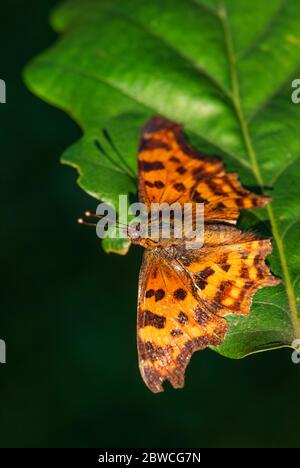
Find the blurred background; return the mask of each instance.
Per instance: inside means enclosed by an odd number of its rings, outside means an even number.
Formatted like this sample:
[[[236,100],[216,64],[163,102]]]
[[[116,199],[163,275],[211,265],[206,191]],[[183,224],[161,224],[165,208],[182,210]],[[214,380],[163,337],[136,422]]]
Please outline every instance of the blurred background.
[[[239,361],[228,360],[208,350],[194,355],[186,375],[186,388],[175,391],[168,386],[163,394],[152,395],[141,380],[138,369],[136,347],[136,306],[138,273],[142,252],[136,247],[125,257],[107,255],[102,251],[94,230],[77,225],[76,220],[85,209],[94,209],[97,203],[78,188],[75,171],[58,163],[64,149],[80,137],[80,129],[62,112],[49,106],[32,95],[23,84],[21,74],[25,63],[55,41],[55,35],[48,25],[49,12],[56,2],[48,0],[11,1],[1,3],[0,42],[1,46],[0,77],[7,83],[7,104],[0,104],[1,199],[1,291],[0,337],[7,343],[7,364],[0,365],[0,447],[7,447],[229,447],[298,447],[300,368],[291,362],[291,350],[286,350],[258,354]]]

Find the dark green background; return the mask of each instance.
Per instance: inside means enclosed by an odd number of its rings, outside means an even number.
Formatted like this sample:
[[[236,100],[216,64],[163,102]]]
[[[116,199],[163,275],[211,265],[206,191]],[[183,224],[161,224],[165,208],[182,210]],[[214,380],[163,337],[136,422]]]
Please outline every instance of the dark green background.
[[[93,230],[76,225],[76,218],[86,209],[93,209],[97,203],[77,187],[75,171],[58,163],[63,150],[80,136],[80,129],[62,112],[49,106],[30,94],[22,82],[21,72],[28,60],[53,42],[55,35],[48,25],[48,13],[55,2],[48,0],[13,1],[1,3],[0,42],[1,46],[0,77],[7,82],[7,104],[0,107],[1,191],[1,291],[0,337],[7,341],[7,365],[0,365],[0,446],[5,447],[233,447],[299,446],[299,417],[300,367],[292,364],[290,350],[258,354],[240,361],[228,360],[208,350],[194,355],[187,372],[185,389],[176,391],[168,387],[164,394],[152,395],[144,385],[138,372],[135,336],[137,280],[141,251],[133,249],[126,258],[103,254]]]

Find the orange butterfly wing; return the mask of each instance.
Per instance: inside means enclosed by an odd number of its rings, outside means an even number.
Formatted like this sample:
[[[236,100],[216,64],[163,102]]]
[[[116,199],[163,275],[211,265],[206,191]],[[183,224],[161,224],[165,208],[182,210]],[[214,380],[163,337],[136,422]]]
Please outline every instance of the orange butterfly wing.
[[[265,261],[265,257],[272,252],[271,240],[267,239],[260,239],[254,233],[248,232],[244,233],[233,226],[217,224],[213,225],[205,225],[204,244],[201,249],[193,250],[186,250],[183,244],[178,247],[175,257],[177,261],[188,273],[192,279],[199,298],[204,301],[209,310],[220,317],[230,314],[249,315],[253,295],[259,289],[265,286],[275,286],[280,283],[280,279],[272,275]]]
[[[138,322],[138,341],[139,363],[141,374],[147,386],[155,393],[163,391],[162,382],[167,379],[176,388],[182,387],[184,383],[184,373],[193,352],[209,345],[216,345],[220,343],[227,329],[226,321],[212,313],[202,304],[194,293],[192,285],[188,280],[183,269],[177,270],[165,259],[149,250],[145,252],[139,282]]]
[[[184,136],[180,125],[159,117],[154,117],[148,121],[143,130],[139,151],[139,200],[148,203],[155,202],[159,203],[166,202],[170,203],[178,202],[182,204],[186,202],[204,203],[204,215],[206,221],[221,221],[235,223],[242,208],[248,208],[263,207],[269,201],[269,197],[261,196],[252,193],[242,187],[238,180],[237,173],[227,173],[220,158],[213,156],[207,156],[194,149],[187,141]]]
[[[196,250],[186,250],[184,242],[179,242],[175,247],[175,253],[166,249],[159,252],[155,250],[146,250],[144,258],[139,283],[138,326],[138,346],[140,371],[147,386],[155,393],[163,390],[162,383],[167,379],[176,388],[183,386],[185,370],[193,353],[208,346],[220,344],[227,330],[227,323],[222,317],[229,314],[249,315],[253,294],[262,286],[276,286],[281,280],[273,276],[265,263],[265,256],[271,252],[271,245],[269,240],[258,239],[254,233],[244,233],[232,226],[211,225],[206,228],[204,247]]]
[[[153,202],[160,203],[204,202],[205,227],[203,248],[188,251],[183,240],[175,240],[172,248],[161,248],[146,251],[139,279],[138,324],[138,345],[140,370],[145,382],[153,392],[163,391],[162,382],[168,379],[175,388],[183,386],[185,369],[194,351],[220,343],[228,327],[223,316],[229,314],[249,314],[253,295],[260,287],[277,285],[281,280],[273,276],[265,263],[265,258],[271,251],[270,240],[260,239],[253,233],[244,233],[227,223],[235,224],[242,208],[262,207],[269,201],[268,197],[255,195],[244,189],[237,179],[237,174],[227,174],[220,159],[203,155],[191,147],[184,138],[181,126],[165,119],[154,117],[144,127],[139,153],[139,199],[149,205]]]

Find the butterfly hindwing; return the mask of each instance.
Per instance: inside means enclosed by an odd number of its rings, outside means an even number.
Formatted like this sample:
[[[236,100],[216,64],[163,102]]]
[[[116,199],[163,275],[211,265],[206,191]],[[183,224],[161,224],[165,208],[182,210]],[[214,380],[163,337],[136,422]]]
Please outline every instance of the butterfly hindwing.
[[[177,252],[177,260],[191,275],[199,297],[206,303],[209,310],[220,316],[231,314],[249,315],[252,298],[257,290],[265,286],[274,286],[280,283],[280,279],[272,275],[264,259],[272,250],[270,239],[260,239],[256,234],[249,232],[244,233],[232,226],[220,225],[205,225],[204,244],[200,250],[186,250],[182,247]]]

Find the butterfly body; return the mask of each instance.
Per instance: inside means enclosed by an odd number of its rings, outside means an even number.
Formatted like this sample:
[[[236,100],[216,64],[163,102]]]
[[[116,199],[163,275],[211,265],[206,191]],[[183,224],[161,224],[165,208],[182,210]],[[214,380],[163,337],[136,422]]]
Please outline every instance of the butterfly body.
[[[262,207],[269,201],[269,197],[254,194],[243,188],[239,182],[236,174],[227,173],[220,159],[202,154],[192,148],[185,139],[180,125],[159,117],[153,117],[143,129],[139,153],[139,200],[146,204],[150,213],[154,204],[167,203],[171,205],[175,203],[182,207],[187,203],[191,204],[193,217],[200,202],[204,205],[204,229],[202,243],[199,248],[189,248],[185,230],[180,238],[176,236],[174,218],[171,219],[171,229],[168,236],[163,234],[164,223],[157,211],[152,218],[147,217],[147,223],[142,229],[143,235],[132,234],[131,241],[145,248],[144,256],[139,278],[138,301],[138,321],[137,325],[139,364],[141,374],[147,386],[154,392],[163,391],[163,383],[166,379],[176,388],[183,386],[186,367],[194,351],[213,345],[220,345],[228,328],[225,316],[229,314],[249,315],[253,295],[260,287],[276,285],[281,281],[271,274],[264,258],[272,251],[270,239],[260,239],[255,233],[241,231],[234,226],[238,218],[240,209]]]

